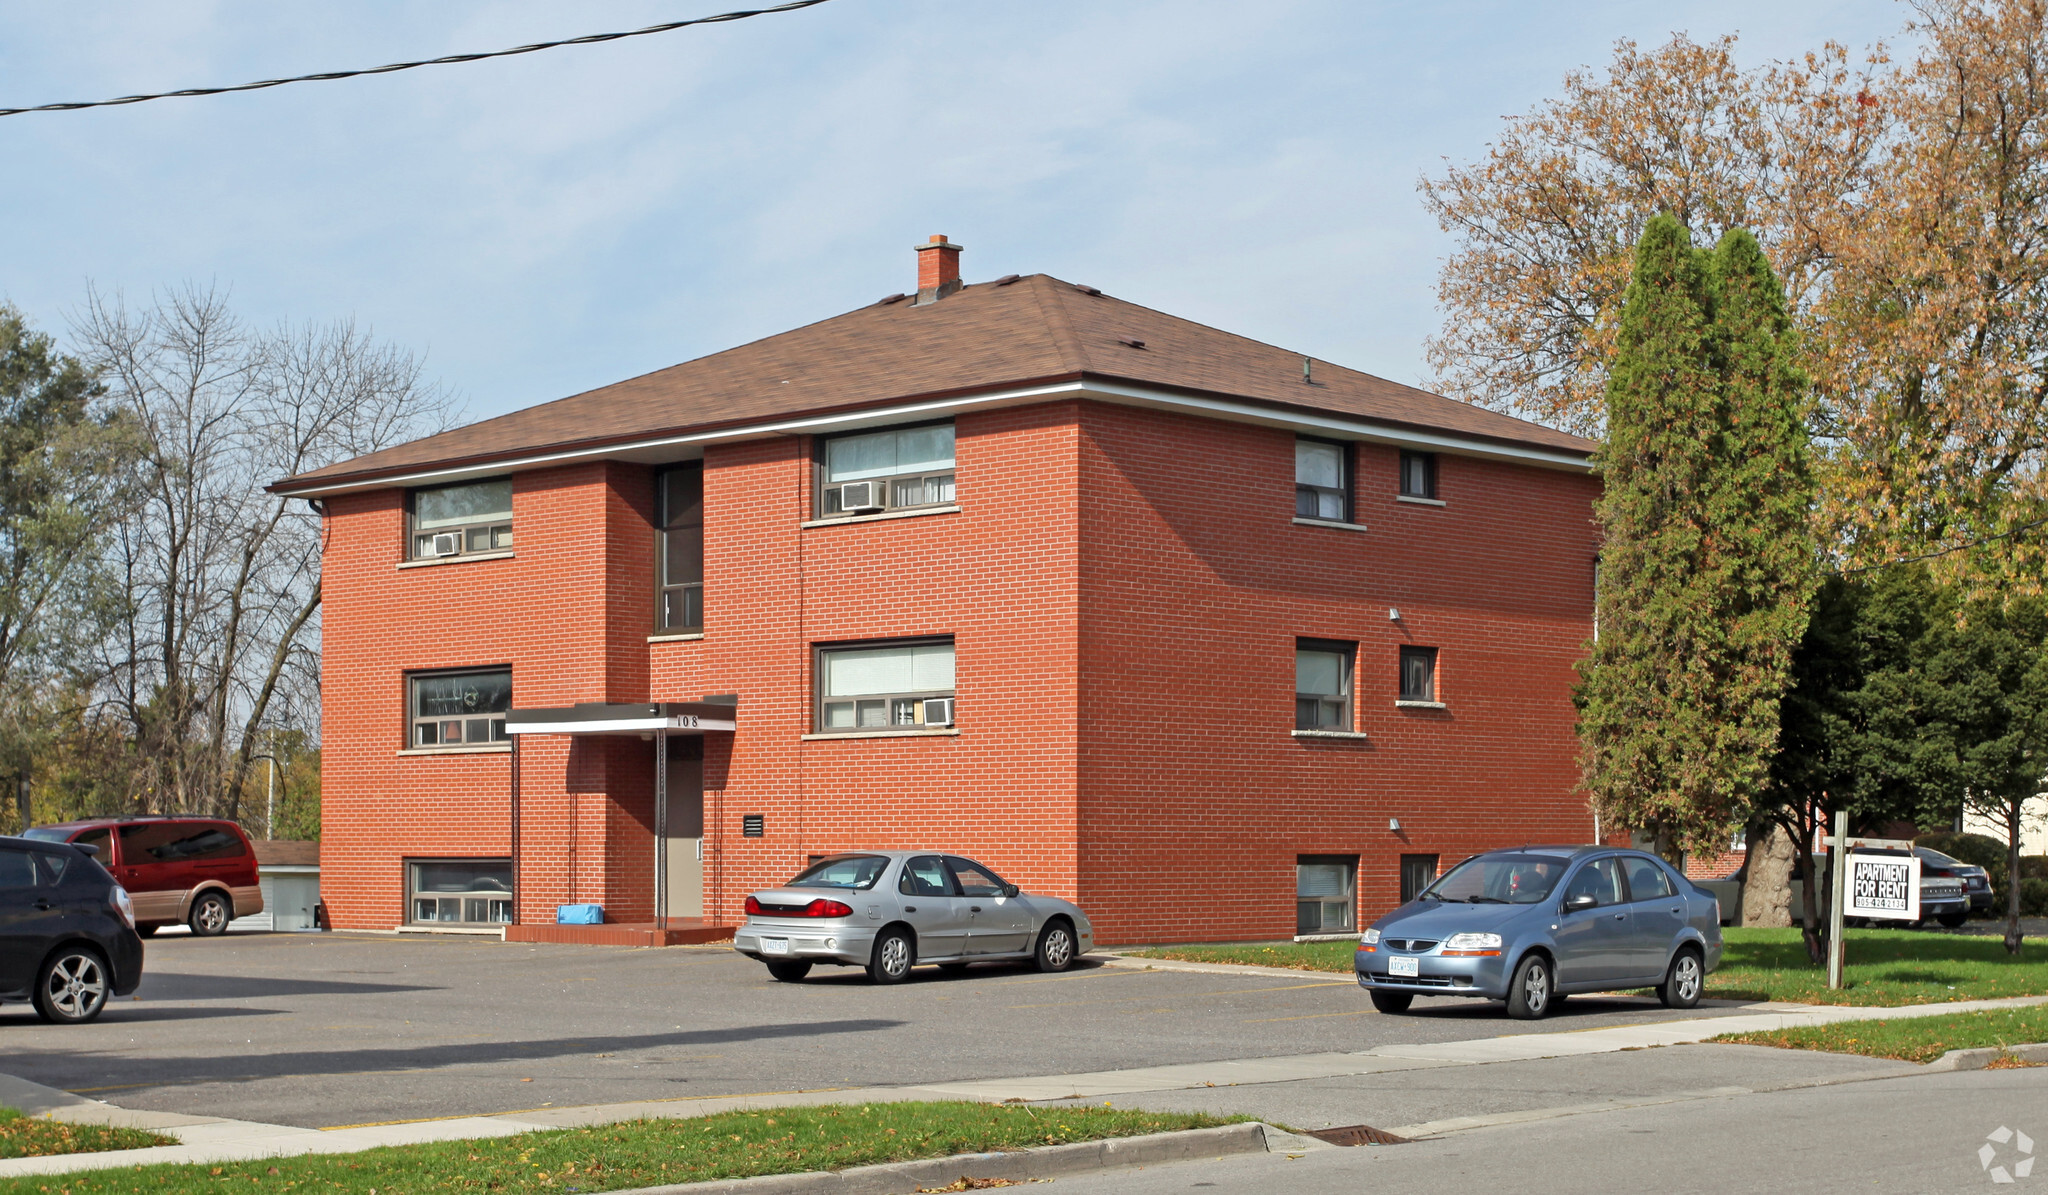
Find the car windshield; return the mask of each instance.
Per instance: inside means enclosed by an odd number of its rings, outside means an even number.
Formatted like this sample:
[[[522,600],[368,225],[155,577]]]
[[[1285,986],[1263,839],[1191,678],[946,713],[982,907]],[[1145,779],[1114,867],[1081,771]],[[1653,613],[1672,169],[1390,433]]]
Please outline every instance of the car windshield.
[[[860,855],[825,858],[813,864],[787,883],[785,887],[809,887],[856,890],[871,889],[887,867],[889,860],[886,856]]]
[[[32,828],[24,832],[23,837],[40,840],[51,841],[63,841],[66,832],[61,829],[46,828]]]
[[[1466,860],[1426,889],[1420,896],[1449,902],[1527,904],[1537,903],[1548,897],[1566,870],[1567,861],[1558,857],[1521,854],[1484,854]]]
[[[1968,866],[1957,859],[1931,848],[1920,847],[1915,850],[1923,861],[1944,867]]]

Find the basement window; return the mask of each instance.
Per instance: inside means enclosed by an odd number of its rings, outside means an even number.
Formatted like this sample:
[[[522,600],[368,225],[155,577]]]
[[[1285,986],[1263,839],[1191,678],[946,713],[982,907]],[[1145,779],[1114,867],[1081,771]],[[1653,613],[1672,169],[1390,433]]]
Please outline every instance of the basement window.
[[[896,510],[953,505],[956,499],[954,425],[950,421],[834,437],[824,441],[819,474],[818,518],[832,518],[879,514]]]
[[[1297,935],[1346,933],[1355,929],[1357,856],[1303,856],[1297,859]]]
[[[816,670],[818,698],[816,724],[818,733],[936,730],[952,726],[955,719],[954,676],[954,646],[950,640],[920,640],[877,645],[826,648],[818,650]]]
[[[508,477],[499,479],[412,491],[411,500],[409,554],[412,559],[431,559],[511,550],[513,546],[512,483]]]
[[[511,859],[407,860],[408,894],[408,923],[419,925],[456,926],[497,926],[511,923],[513,903]]]

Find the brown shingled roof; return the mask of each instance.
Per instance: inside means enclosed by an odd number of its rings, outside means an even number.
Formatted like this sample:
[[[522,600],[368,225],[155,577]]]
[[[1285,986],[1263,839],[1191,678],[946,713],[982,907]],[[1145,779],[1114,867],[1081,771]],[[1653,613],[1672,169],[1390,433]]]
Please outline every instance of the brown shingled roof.
[[[425,469],[471,466],[537,453],[588,449],[802,415],[815,415],[1041,383],[1093,379],[1363,419],[1392,426],[1577,454],[1591,453],[1591,441],[1378,377],[1317,361],[1312,385],[1302,379],[1302,355],[1078,287],[1046,275],[1031,275],[1014,281],[976,284],[931,305],[877,304],[652,373],[431,436],[287,479],[274,488],[296,490],[371,480]]]

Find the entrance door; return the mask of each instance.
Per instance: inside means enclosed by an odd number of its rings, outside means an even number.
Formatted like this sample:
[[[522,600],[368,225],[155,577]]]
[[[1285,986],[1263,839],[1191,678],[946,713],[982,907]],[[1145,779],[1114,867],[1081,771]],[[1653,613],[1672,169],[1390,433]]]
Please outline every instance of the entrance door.
[[[657,844],[658,858],[666,865],[667,913],[670,918],[701,918],[703,914],[703,804],[701,739],[670,738],[667,774],[667,842]]]

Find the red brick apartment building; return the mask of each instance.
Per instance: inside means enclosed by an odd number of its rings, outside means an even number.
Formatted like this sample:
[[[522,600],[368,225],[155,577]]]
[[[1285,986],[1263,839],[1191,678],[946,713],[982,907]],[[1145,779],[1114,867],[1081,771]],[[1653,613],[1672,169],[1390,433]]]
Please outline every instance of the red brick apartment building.
[[[602,904],[608,922],[733,924],[748,891],[784,880],[811,856],[848,849],[929,846],[976,857],[1016,884],[1079,901],[1106,942],[1252,939],[1349,931],[1467,852],[1525,841],[1585,841],[1596,831],[1575,777],[1570,685],[1591,626],[1596,488],[1585,440],[1177,318],[1041,274],[962,285],[957,245],[919,246],[919,290],[748,345],[281,481],[275,491],[313,500],[325,516],[322,890],[334,926],[480,928],[553,924],[560,903]]]

